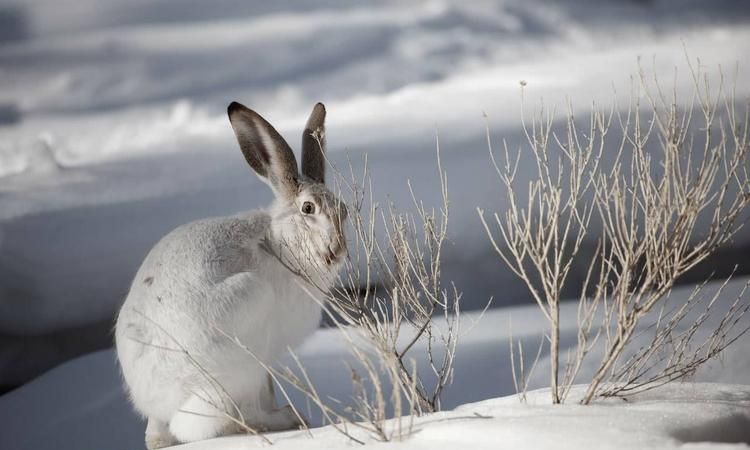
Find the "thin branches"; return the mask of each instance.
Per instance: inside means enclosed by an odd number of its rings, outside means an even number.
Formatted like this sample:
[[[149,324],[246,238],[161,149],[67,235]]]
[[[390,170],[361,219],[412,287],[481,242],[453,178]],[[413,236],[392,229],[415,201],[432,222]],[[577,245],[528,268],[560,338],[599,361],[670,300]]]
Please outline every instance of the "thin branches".
[[[357,327],[376,351],[382,367],[398,386],[409,408],[419,414],[440,410],[440,395],[452,379],[454,358],[458,342],[461,294],[453,283],[445,283],[442,277],[441,260],[447,237],[449,218],[448,177],[441,166],[439,140],[436,144],[436,158],[441,204],[436,208],[429,207],[419,200],[410,182],[407,183],[413,211],[400,212],[392,202],[384,209],[372,201],[370,179],[365,167],[364,176],[343,178],[337,169],[337,182],[349,192],[353,245],[336,287],[325,298],[326,308],[345,325]],[[411,352],[419,342],[423,343],[429,373],[422,373],[409,361]],[[375,289],[361,290],[361,286],[371,286],[376,283]],[[350,163],[350,175],[355,174]]]

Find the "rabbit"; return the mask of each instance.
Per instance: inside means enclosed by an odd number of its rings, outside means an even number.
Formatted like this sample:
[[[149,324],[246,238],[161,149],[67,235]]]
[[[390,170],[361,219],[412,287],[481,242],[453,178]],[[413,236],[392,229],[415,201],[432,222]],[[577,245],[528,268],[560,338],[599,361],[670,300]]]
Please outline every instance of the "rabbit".
[[[269,208],[227,217],[209,218],[182,225],[165,235],[150,251],[137,272],[115,324],[116,352],[133,407],[148,420],[144,438],[149,449],[217,437],[242,431],[242,421],[255,431],[273,431],[297,428],[304,422],[288,405],[279,409],[275,402],[272,380],[260,362],[272,364],[290,348],[298,345],[320,325],[322,306],[313,293],[330,289],[346,256],[344,229],[347,212],[345,205],[325,186],[325,106],[316,103],[303,133],[301,174],[291,148],[273,127],[257,113],[235,101],[228,106],[228,117],[246,161],[258,176],[270,186],[276,197]]]

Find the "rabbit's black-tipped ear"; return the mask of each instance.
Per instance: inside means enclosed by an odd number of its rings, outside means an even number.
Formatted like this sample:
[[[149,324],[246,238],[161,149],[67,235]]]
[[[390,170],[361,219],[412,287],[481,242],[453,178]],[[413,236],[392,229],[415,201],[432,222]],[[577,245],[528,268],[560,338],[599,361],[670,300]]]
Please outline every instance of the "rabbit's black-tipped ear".
[[[326,111],[323,103],[317,103],[314,107],[312,112],[307,122],[302,138],[302,173],[309,178],[320,183],[325,183],[325,153],[326,149],[325,132],[325,121]]]
[[[271,125],[257,113],[241,104],[233,101],[228,108],[228,116],[240,147],[247,162],[260,177],[264,181],[271,186],[277,196],[286,199],[295,198],[298,187],[298,170],[295,156],[287,143]]]

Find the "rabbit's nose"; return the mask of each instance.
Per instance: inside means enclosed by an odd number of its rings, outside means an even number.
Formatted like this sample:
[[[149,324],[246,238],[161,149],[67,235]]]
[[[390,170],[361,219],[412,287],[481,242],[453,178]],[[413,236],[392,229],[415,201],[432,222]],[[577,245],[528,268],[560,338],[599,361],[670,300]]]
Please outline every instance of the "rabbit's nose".
[[[331,250],[329,249],[328,253],[325,258],[325,261],[327,265],[330,265],[337,260],[336,254]]]

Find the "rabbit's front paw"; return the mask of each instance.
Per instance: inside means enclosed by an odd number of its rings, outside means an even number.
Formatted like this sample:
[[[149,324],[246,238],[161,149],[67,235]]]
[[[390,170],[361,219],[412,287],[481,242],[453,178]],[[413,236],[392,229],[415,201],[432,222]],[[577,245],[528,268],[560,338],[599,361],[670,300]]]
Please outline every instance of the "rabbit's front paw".
[[[172,446],[179,443],[169,430],[167,426],[162,422],[149,418],[145,434],[145,444],[148,450],[152,450]]]
[[[298,417],[290,405],[289,404],[268,414],[264,421],[265,429],[269,431],[280,431],[304,428],[308,427],[307,421],[301,416]]]

